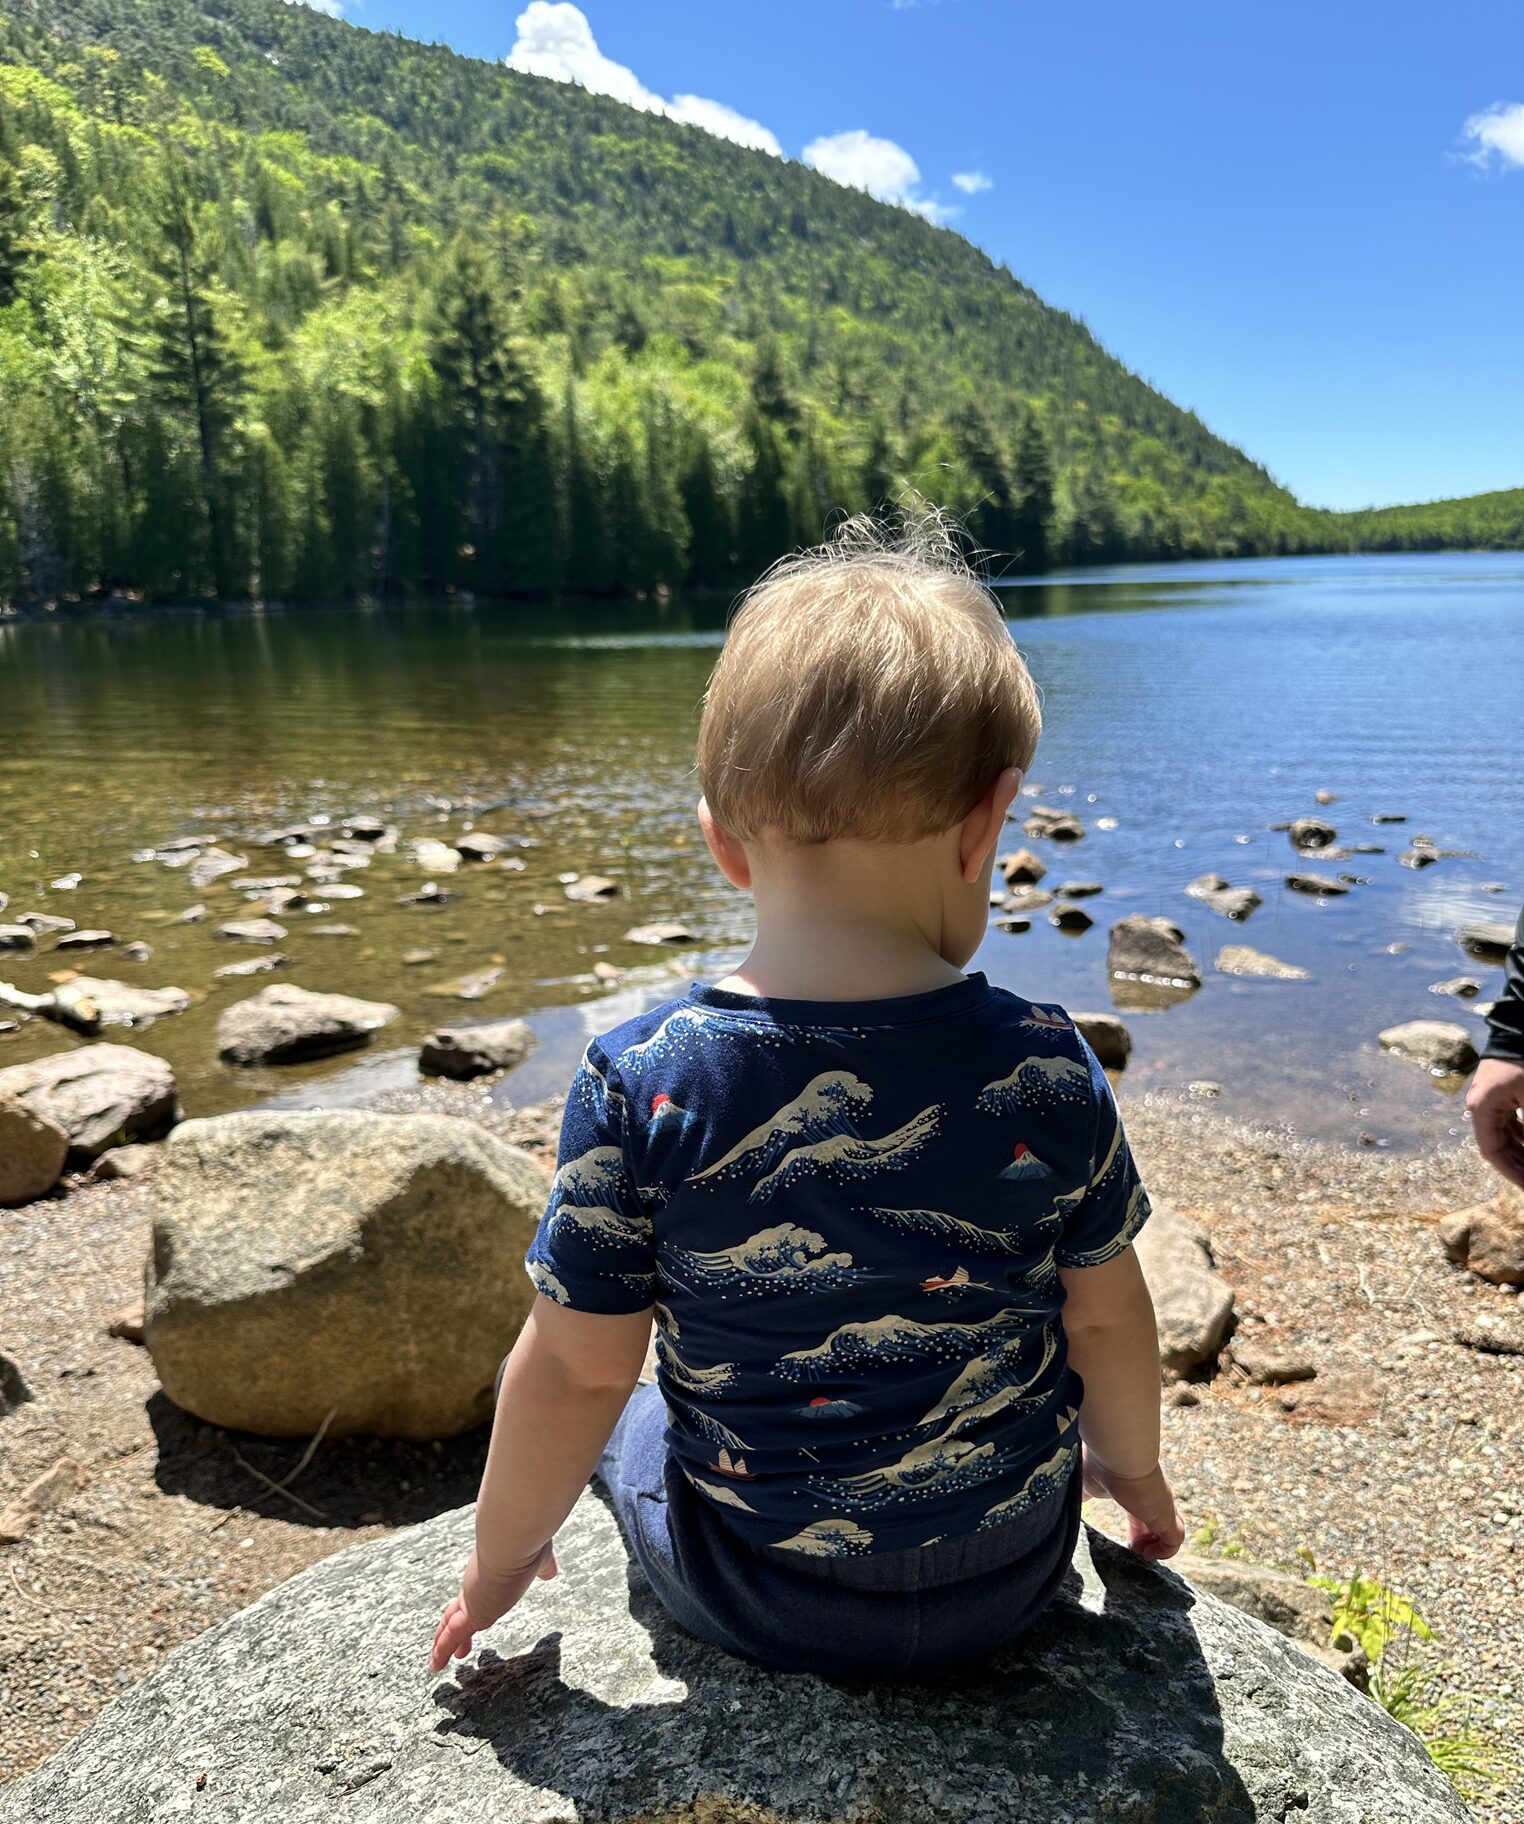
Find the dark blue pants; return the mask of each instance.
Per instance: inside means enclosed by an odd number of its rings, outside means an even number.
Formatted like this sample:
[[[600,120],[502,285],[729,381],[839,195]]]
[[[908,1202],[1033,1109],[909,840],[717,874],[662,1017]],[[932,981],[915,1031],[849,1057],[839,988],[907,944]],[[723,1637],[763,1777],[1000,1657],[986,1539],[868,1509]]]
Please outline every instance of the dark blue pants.
[[[924,1547],[830,1559],[746,1542],[692,1489],[666,1450],[666,1407],[656,1384],[635,1389],[597,1469],[629,1547],[664,1608],[690,1634],[733,1654],[779,1669],[848,1677],[910,1677],[985,1657],[1023,1633],[1053,1598],[1070,1565],[1080,1525],[1080,1476],[1008,1523]]]

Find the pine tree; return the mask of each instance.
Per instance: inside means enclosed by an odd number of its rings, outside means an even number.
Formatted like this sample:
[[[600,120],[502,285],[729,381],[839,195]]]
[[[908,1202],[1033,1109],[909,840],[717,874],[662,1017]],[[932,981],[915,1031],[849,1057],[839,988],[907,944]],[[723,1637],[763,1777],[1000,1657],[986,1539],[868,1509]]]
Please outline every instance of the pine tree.
[[[712,451],[704,432],[696,430],[690,434],[689,451],[680,480],[682,503],[690,529],[688,580],[699,588],[719,587],[731,579],[735,569],[733,549],[734,536],[728,504],[721,491]]]
[[[1034,411],[1027,409],[1017,437],[1014,460],[1019,498],[1012,529],[1017,568],[1028,574],[1044,572],[1049,566],[1050,536],[1054,511],[1055,482],[1052,449],[1045,429]]]
[[[0,309],[14,301],[19,283],[26,266],[35,256],[35,249],[27,233],[26,209],[16,168],[9,161],[0,159]]]
[[[959,452],[972,478],[977,496],[964,517],[970,540],[988,555],[989,566],[997,574],[1011,566],[1021,550],[1020,500],[1007,457],[990,419],[979,403],[967,401],[957,413],[953,426]]]
[[[146,330],[149,377],[163,399],[185,416],[194,441],[207,534],[207,560],[214,593],[225,600],[245,592],[248,578],[237,570],[234,490],[232,480],[232,432],[247,371],[230,330],[235,304],[216,276],[216,250],[199,226],[197,206],[179,162],[171,162],[164,173],[154,215],[159,244],[150,250],[149,273],[154,293]]]
[[[615,575],[603,490],[579,417],[574,381],[568,376],[564,394],[561,438],[564,485],[564,515],[566,550],[566,588],[574,594],[600,596],[613,592]]]
[[[742,432],[752,460],[739,491],[737,522],[738,553],[744,573],[757,575],[784,555],[794,545],[793,526],[787,491],[787,476],[776,429],[753,407],[748,413]]]

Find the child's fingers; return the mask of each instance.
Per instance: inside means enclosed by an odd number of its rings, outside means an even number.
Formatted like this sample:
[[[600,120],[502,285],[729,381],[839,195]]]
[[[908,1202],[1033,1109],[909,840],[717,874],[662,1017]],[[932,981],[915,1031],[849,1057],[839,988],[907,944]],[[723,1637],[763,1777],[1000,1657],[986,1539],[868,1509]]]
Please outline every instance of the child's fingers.
[[[470,1650],[474,1629],[458,1595],[447,1607],[436,1630],[430,1657],[430,1670],[436,1672],[443,1670],[452,1658],[465,1656]]]

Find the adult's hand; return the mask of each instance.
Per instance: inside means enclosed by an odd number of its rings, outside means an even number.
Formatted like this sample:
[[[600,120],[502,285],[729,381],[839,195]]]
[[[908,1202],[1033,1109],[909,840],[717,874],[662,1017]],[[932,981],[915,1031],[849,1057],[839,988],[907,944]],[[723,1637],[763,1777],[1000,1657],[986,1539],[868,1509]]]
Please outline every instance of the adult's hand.
[[[1489,1164],[1508,1181],[1524,1190],[1524,1063],[1501,1059],[1483,1059],[1476,1071],[1465,1101],[1479,1151]]]

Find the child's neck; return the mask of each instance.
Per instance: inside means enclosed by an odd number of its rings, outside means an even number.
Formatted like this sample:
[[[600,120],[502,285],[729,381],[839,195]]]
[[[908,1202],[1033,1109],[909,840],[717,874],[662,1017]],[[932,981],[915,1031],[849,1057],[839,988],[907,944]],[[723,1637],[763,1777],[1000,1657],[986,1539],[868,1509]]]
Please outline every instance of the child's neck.
[[[737,991],[771,998],[828,1001],[873,1000],[926,992],[963,979],[963,971],[940,951],[942,912],[940,894],[928,884],[920,892],[912,857],[902,856],[903,868],[878,866],[881,856],[830,857],[818,849],[806,866],[755,872],[752,885],[757,915],[757,936],[746,959],[719,985]]]

